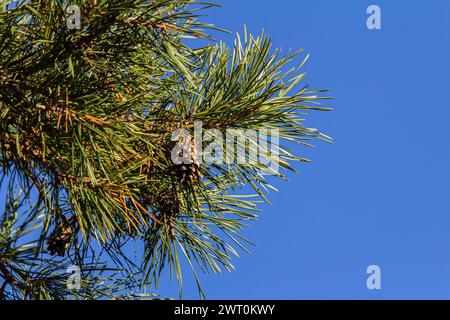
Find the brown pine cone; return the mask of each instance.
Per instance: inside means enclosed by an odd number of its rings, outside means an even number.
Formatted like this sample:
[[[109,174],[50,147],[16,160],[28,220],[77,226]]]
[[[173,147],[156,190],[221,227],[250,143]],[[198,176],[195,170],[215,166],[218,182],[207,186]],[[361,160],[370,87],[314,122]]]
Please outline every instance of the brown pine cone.
[[[59,257],[64,257],[66,251],[69,249],[73,234],[73,228],[67,218],[63,216],[61,223],[54,229],[47,241],[48,249],[47,247],[48,252],[52,255],[58,254]]]

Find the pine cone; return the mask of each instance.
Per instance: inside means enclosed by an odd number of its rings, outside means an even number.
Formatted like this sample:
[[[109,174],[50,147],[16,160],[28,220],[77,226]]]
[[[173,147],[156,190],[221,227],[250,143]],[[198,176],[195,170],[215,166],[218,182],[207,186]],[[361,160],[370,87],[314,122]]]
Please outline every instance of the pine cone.
[[[202,178],[201,172],[198,165],[194,163],[192,164],[181,164],[176,166],[175,169],[175,173],[178,177],[181,183],[184,184],[189,183],[193,183],[200,180],[201,176]]]
[[[176,227],[177,217],[179,216],[180,210],[178,203],[174,196],[170,190],[166,190],[166,191],[158,195],[158,199],[156,205],[156,209],[159,214],[159,218],[163,225],[167,226],[169,235],[172,239],[176,239]],[[157,224],[153,224],[153,228],[157,228]]]
[[[184,150],[188,150],[187,154],[183,154],[183,151],[181,151],[181,155],[179,155],[185,159],[182,164],[176,165],[174,168],[174,172],[177,177],[182,184],[188,183],[192,183],[198,181],[202,178],[198,157],[197,143],[195,137],[187,137],[188,141],[181,142],[185,144]]]
[[[53,231],[47,241],[48,248],[47,249],[49,253],[53,256],[57,253],[60,257],[64,257],[66,250],[69,249],[73,234],[73,229],[68,220],[64,217],[61,222]]]

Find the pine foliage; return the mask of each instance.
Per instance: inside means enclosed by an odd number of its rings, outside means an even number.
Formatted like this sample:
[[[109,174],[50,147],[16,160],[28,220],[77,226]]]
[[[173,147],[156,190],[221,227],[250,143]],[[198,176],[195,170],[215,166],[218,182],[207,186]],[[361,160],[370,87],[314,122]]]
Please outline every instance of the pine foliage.
[[[304,125],[304,117],[309,110],[329,110],[319,106],[323,91],[313,91],[301,84],[305,74],[300,71],[308,56],[301,61],[299,68],[290,69],[290,65],[302,52],[286,55],[272,48],[268,36],[238,35],[232,47],[209,38],[209,34],[219,29],[198,20],[204,9],[214,5],[190,0],[97,0],[70,1],[81,9],[81,29],[67,28],[67,1],[59,0],[18,1],[14,5],[8,0],[0,12],[0,160],[7,205],[1,224],[0,249],[0,298],[51,299],[133,297],[124,293],[158,283],[162,272],[167,266],[182,286],[181,261],[186,260],[197,278],[203,296],[197,271],[220,273],[233,268],[230,259],[249,242],[239,234],[244,226],[256,217],[257,205],[271,187],[261,172],[268,169],[261,163],[236,163],[206,164],[194,161],[190,164],[175,165],[171,157],[174,146],[173,132],[178,129],[193,130],[194,124],[201,122],[203,129],[278,130],[281,143],[277,151],[281,170],[271,173],[283,179],[294,161],[309,161],[288,148],[294,143],[309,147],[315,139],[330,141],[329,137]],[[73,264],[83,266],[83,290],[70,293],[60,272]],[[144,247],[141,261],[134,265],[124,247],[130,241],[141,241]],[[255,194],[243,195],[239,190],[247,185],[253,188]],[[198,158],[196,141],[188,141],[192,148],[191,156]],[[99,261],[105,257],[115,265],[112,269]],[[112,284],[101,280],[105,271]],[[19,241],[23,237],[31,237],[31,242]],[[249,148],[258,148],[253,140]]]

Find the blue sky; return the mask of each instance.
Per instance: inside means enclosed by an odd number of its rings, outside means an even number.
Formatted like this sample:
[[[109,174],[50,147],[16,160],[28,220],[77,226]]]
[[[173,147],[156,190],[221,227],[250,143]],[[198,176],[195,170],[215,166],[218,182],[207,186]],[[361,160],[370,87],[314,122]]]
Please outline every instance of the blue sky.
[[[282,193],[270,195],[273,206],[263,206],[263,215],[244,233],[258,245],[252,249],[252,254],[234,260],[236,271],[221,276],[209,275],[202,277],[208,299],[450,299],[450,150],[448,140],[450,136],[450,1],[390,1],[278,0],[219,0],[225,7],[211,9],[206,20],[234,32],[242,32],[244,23],[253,34],[263,29],[271,36],[274,46],[289,49],[303,48],[312,56],[305,68],[308,74],[306,81],[316,88],[330,88],[335,99],[325,104],[335,110],[330,113],[315,112],[308,117],[306,125],[319,128],[336,139],[334,145],[319,143],[316,149],[298,151],[312,159],[312,163],[299,167],[301,175],[290,175],[290,181],[276,183]],[[366,26],[366,9],[371,4],[379,5],[382,11],[382,30],[368,30]],[[381,290],[368,290],[366,286],[366,268],[373,263],[381,267]],[[194,282],[186,271],[185,298],[198,298]],[[164,296],[177,296],[176,286],[163,285],[159,293]],[[233,41],[234,34],[221,34],[220,39],[229,43]]]

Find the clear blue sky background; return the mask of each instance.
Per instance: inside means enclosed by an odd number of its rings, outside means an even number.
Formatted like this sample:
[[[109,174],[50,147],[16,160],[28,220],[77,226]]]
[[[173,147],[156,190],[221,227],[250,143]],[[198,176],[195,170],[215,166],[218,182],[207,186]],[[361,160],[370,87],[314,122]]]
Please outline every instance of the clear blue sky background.
[[[209,275],[202,278],[209,299],[331,299],[450,298],[450,1],[442,0],[425,1],[301,0],[220,0],[224,7],[210,10],[207,20],[235,32],[241,32],[245,23],[251,32],[258,33],[262,27],[272,37],[274,46],[289,49],[303,48],[312,56],[305,69],[308,73],[307,81],[315,88],[330,88],[335,100],[326,103],[335,110],[330,113],[317,112],[308,117],[307,126],[320,128],[335,138],[335,145],[320,143],[317,149],[301,151],[314,161],[301,167],[301,175],[291,175],[288,183],[278,182],[281,193],[271,195],[273,207],[263,206],[264,214],[244,233],[257,244],[250,254],[234,260],[236,271],[219,276]],[[366,10],[369,4],[378,4],[382,10],[382,30],[372,32],[366,28]],[[382,289],[371,291],[366,288],[366,267],[372,264],[380,265],[382,272]],[[195,283],[186,271],[185,298],[198,298]],[[162,285],[160,295],[177,297],[175,286]],[[220,39],[230,43],[235,35],[221,34]]]

